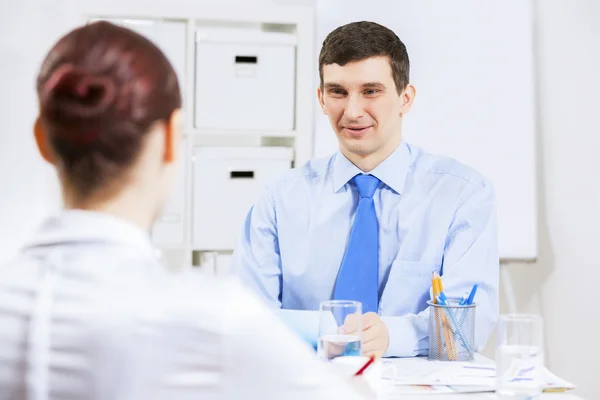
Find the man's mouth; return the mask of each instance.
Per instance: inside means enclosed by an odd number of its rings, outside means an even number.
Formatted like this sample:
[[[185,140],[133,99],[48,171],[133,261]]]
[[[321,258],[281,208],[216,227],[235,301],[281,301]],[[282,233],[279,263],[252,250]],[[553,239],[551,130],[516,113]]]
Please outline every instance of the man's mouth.
[[[371,127],[372,126],[345,126],[344,129],[350,134],[354,136],[359,136],[367,132]]]

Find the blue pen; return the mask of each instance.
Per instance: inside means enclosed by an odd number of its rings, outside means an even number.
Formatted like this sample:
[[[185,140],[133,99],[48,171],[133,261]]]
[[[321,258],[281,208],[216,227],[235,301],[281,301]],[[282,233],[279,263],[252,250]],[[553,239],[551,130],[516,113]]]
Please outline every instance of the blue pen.
[[[478,284],[474,284],[474,285],[469,295],[468,299],[466,303],[467,305],[471,305],[473,303],[474,297],[476,293],[478,288]]]
[[[441,296],[442,293],[439,293],[441,294],[435,297],[437,302],[437,304],[446,306],[447,304],[447,303]]]
[[[449,308],[447,313],[450,318],[451,322],[454,326],[453,332],[458,335],[466,351],[470,351],[470,347],[468,343],[464,337],[460,328],[463,325],[459,325],[457,321],[453,312]],[[448,305],[448,301],[447,297],[443,291],[436,297],[437,302],[441,305]]]
[[[465,294],[461,299],[459,303],[459,305],[471,305],[474,299],[474,297],[478,287],[478,284],[474,284],[474,285],[470,292],[465,292]]]
[[[459,305],[465,305],[467,301],[469,296],[469,292],[465,292],[465,293],[459,302]]]
[[[444,292],[443,291],[439,294],[438,298],[443,306],[448,304],[448,300]]]
[[[478,284],[475,284],[470,292],[468,297],[464,303],[463,303],[462,299],[459,304],[462,305],[472,305],[474,298],[478,288]],[[464,309],[462,315],[460,319],[460,326],[462,326],[465,322],[467,316],[468,310]]]

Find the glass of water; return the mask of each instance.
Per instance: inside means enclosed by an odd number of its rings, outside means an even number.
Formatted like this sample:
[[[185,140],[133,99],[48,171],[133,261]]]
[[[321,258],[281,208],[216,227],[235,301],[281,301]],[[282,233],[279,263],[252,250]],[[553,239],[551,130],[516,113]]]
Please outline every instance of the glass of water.
[[[496,393],[502,399],[530,399],[539,397],[543,388],[543,370],[544,366],[543,339],[543,325],[541,316],[530,314],[513,314],[500,316],[497,329],[496,370]]]
[[[335,300],[330,301],[325,301],[320,304],[318,352],[319,357],[329,360],[342,356],[362,356],[362,307],[361,303],[357,301]]]

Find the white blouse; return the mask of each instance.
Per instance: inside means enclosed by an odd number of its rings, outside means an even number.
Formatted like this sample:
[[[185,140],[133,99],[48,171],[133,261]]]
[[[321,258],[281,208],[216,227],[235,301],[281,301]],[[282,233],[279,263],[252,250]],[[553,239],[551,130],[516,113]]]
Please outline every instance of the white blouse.
[[[0,268],[0,400],[40,400],[219,399],[358,399],[362,397],[321,362],[308,347],[290,331],[266,308],[235,280],[205,276],[199,272],[171,273],[158,263],[147,233],[130,223],[105,214],[71,209],[49,220],[30,244],[24,248],[16,259]]]

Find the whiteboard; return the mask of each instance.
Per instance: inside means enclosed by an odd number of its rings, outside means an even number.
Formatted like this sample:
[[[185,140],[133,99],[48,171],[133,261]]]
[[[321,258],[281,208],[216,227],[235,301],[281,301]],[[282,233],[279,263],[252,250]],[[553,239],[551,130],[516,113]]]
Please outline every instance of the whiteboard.
[[[534,80],[533,47],[533,8],[530,0],[483,1],[479,0],[372,0],[367,7],[365,0],[316,0],[316,48],[318,52],[327,34],[338,26],[352,21],[367,20],[378,22],[393,30],[406,45],[411,63],[411,82],[416,86],[417,94],[413,108],[404,118],[403,134],[406,141],[432,153],[448,155],[474,168],[491,180],[497,195],[499,227],[499,250],[501,259],[536,259],[538,246],[537,229]],[[315,157],[330,155],[337,147],[335,135],[315,99]],[[315,75],[316,85],[319,81],[318,70]]]

